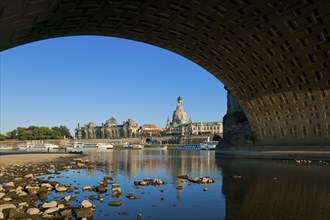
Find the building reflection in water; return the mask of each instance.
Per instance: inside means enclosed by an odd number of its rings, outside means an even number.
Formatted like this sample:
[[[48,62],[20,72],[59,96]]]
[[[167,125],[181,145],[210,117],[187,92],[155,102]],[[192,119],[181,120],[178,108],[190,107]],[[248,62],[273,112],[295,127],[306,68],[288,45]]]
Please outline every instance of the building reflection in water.
[[[221,159],[217,158],[216,162],[222,170],[223,178],[222,193],[224,194],[226,202],[226,219],[324,219],[330,219],[330,167],[319,164],[321,163],[304,165],[294,164],[293,162],[256,160],[232,159]],[[241,178],[233,178],[233,175],[241,176]]]
[[[98,169],[102,169],[107,175],[115,178],[120,173],[126,176],[133,181],[142,176],[142,178],[162,178],[163,172],[165,173],[165,180],[173,182],[176,188],[182,187],[182,189],[177,189],[177,197],[181,198],[184,188],[187,183],[187,181],[177,178],[178,175],[186,174],[193,177],[198,176],[209,176],[215,178],[217,175],[218,169],[215,162],[214,151],[189,151],[167,150],[107,150],[105,151],[92,151],[88,152],[88,160],[98,160]]]

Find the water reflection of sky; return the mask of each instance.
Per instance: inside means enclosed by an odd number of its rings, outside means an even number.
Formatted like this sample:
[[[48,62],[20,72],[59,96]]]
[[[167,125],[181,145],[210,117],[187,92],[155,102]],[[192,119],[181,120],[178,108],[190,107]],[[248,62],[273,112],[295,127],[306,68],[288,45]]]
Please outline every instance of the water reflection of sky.
[[[62,198],[66,195],[77,195],[76,201],[71,201],[71,206],[78,207],[81,201],[85,199],[89,199],[89,195],[101,196],[105,200],[102,202],[95,200],[90,202],[97,206],[93,219],[136,219],[139,213],[143,214],[143,219],[223,219],[225,215],[225,203],[224,198],[221,192],[222,186],[222,179],[221,172],[216,165],[214,157],[214,152],[206,151],[187,151],[165,150],[119,150],[97,151],[88,151],[87,159],[98,162],[95,169],[87,169],[63,171],[60,175],[55,175],[54,181],[58,181],[65,184],[70,183],[74,187],[78,187],[80,193],[53,194],[48,197],[49,201]],[[111,198],[111,186],[108,187],[108,192],[99,195],[95,192],[82,192],[82,187],[87,186],[96,186],[105,177],[113,177],[115,183],[120,184],[122,191],[122,196],[119,198]],[[217,182],[207,185],[194,184],[176,177],[181,174],[187,174],[192,177],[209,176]],[[152,186],[138,187],[134,186],[134,181],[144,179],[149,179],[156,178],[164,180],[169,183],[161,186]],[[122,201],[122,205],[118,207],[107,206],[109,201]],[[124,196],[130,193],[141,198],[136,200],[130,200]],[[205,188],[209,188],[207,192],[202,191]],[[182,190],[177,189],[178,186],[182,186]],[[130,214],[121,214],[126,211]]]

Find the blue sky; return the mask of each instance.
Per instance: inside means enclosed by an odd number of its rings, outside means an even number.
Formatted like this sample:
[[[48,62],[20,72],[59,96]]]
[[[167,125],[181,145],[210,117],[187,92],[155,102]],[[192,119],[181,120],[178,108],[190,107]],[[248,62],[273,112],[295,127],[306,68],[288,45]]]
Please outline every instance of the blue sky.
[[[66,125],[72,133],[77,124],[83,125],[90,121],[99,124],[114,116],[119,124],[130,117],[140,125],[148,123],[154,123],[160,127],[164,127],[168,116],[172,114],[175,109],[178,96],[183,97],[183,106],[189,116],[191,116],[193,121],[221,121],[226,111],[226,93],[221,82],[203,68],[183,57],[167,50],[143,43],[119,38],[90,36],[64,37],[40,41],[20,46],[1,52],[0,62],[1,84],[1,134],[19,127],[27,127],[31,125],[52,127],[62,125]]]

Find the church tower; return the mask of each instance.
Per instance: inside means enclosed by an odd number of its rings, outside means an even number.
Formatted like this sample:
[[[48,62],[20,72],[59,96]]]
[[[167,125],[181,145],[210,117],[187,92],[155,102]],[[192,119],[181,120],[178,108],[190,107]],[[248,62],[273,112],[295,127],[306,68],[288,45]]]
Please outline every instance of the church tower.
[[[171,124],[170,120],[170,116],[168,116],[167,123],[166,124],[166,128],[170,128]]]
[[[176,109],[173,113],[172,118],[172,125],[177,124],[183,124],[187,122],[187,115],[183,108],[183,105],[182,98],[179,96],[177,100],[177,105]]]

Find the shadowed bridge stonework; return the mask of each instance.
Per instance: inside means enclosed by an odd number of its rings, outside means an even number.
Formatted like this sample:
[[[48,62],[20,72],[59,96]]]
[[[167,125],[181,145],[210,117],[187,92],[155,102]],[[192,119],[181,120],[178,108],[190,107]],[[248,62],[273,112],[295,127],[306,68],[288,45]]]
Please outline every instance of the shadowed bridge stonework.
[[[167,49],[183,56],[203,67],[221,81],[238,101],[249,120],[255,140],[259,145],[314,144],[328,144],[330,139],[330,76],[329,72],[330,40],[330,5],[328,1],[318,0],[295,1],[277,1],[225,0],[221,1],[211,0],[174,1],[136,0],[119,1],[115,0],[2,0],[0,4],[0,51],[31,42],[56,37],[82,35],[97,35],[118,37],[140,41]]]

